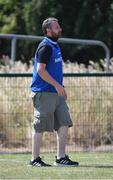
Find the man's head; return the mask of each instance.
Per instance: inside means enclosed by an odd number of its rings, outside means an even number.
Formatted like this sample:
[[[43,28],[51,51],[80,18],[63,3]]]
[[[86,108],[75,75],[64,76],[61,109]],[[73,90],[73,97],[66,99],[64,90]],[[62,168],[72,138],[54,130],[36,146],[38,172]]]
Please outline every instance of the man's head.
[[[43,21],[42,25],[42,29],[44,34],[45,35],[49,36],[57,40],[58,40],[58,39],[61,35],[62,30],[58,22],[58,19],[51,17],[49,18],[47,18],[47,19]]]

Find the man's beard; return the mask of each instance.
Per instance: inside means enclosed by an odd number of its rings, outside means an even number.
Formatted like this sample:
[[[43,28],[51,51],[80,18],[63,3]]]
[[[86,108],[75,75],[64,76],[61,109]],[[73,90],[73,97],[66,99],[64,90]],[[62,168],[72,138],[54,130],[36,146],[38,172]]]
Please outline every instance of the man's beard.
[[[61,32],[57,32],[59,33],[57,34],[53,32],[52,35],[53,38],[56,42],[61,36]]]

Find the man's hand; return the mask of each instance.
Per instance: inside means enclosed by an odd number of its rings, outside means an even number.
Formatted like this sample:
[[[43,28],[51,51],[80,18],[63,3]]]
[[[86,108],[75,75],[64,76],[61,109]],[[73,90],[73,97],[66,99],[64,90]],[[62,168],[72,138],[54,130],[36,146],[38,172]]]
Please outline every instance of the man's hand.
[[[56,84],[55,87],[57,91],[59,96],[63,96],[65,99],[66,100],[67,99],[67,95],[66,91],[63,86],[59,85],[61,84]]]

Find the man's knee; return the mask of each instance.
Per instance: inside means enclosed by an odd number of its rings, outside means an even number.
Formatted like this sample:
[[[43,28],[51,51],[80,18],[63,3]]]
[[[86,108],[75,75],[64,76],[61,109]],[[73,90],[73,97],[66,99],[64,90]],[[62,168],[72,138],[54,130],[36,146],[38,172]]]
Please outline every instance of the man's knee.
[[[58,138],[64,140],[67,138],[68,130],[68,126],[62,126],[62,128],[61,126],[57,132]]]

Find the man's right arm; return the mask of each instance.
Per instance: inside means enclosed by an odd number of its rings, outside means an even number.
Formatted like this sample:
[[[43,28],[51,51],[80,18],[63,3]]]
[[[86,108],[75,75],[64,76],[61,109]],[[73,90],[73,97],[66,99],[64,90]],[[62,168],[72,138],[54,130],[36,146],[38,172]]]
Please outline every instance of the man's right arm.
[[[67,99],[67,94],[63,86],[62,86],[53,78],[52,77],[46,70],[46,64],[40,63],[38,63],[37,70],[38,73],[43,80],[54,86],[60,96],[64,96],[65,99]]]

